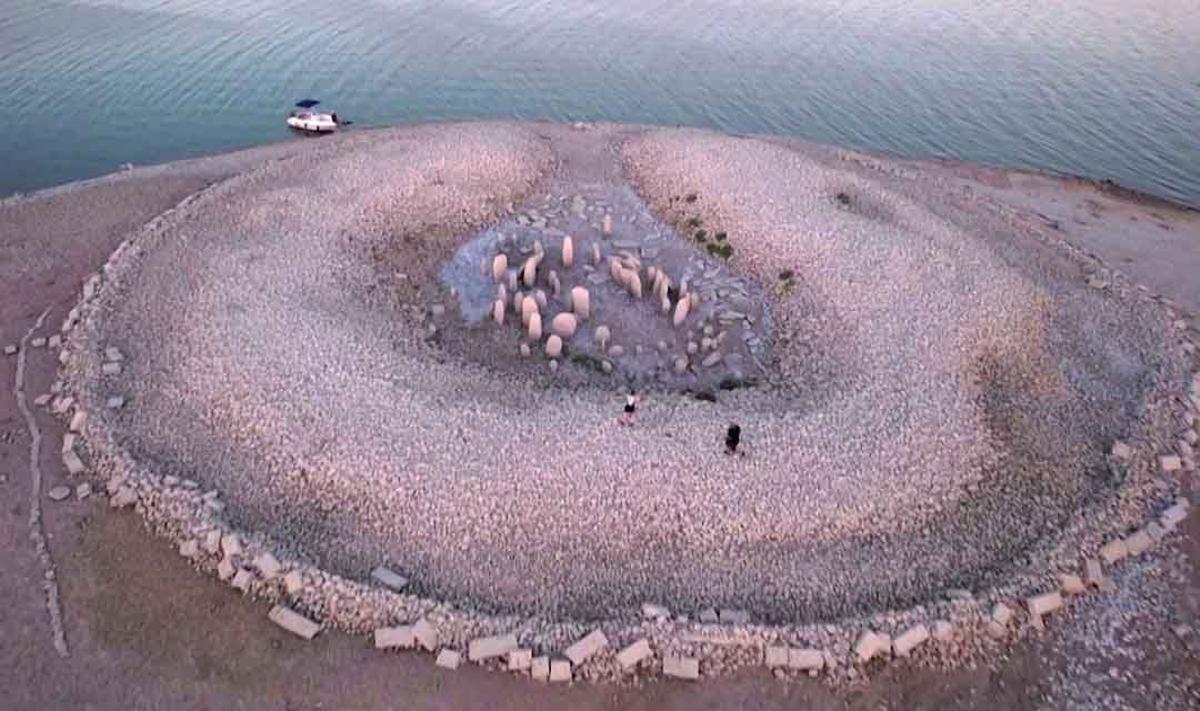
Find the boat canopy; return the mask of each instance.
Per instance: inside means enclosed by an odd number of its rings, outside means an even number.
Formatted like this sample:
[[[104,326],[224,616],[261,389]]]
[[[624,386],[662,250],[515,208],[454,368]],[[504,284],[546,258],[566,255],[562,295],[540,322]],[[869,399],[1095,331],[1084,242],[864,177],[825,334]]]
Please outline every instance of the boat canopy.
[[[295,106],[299,108],[309,109],[319,104],[321,101],[314,99],[304,99],[296,102]]]

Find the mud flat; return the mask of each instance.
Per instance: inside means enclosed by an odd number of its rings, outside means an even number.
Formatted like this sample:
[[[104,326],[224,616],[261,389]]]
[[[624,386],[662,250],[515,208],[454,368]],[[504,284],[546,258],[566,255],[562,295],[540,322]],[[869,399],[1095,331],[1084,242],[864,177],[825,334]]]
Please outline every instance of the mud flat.
[[[368,132],[339,139],[219,183],[130,237],[85,288],[84,301],[66,324],[65,389],[81,412],[79,454],[120,506],[133,505],[199,567],[324,622],[363,632],[424,622],[436,631],[435,649],[508,634],[536,655],[557,655],[599,625],[608,643],[567,670],[577,678],[618,678],[625,670],[615,652],[646,637],[653,652],[632,666],[683,676],[771,662],[769,646],[799,649],[792,671],[849,670],[859,661],[923,646],[933,628],[947,659],[965,659],[1042,620],[1019,604],[1025,596],[1055,590],[1114,539],[1165,537],[1192,453],[1179,430],[1195,426],[1194,332],[1176,312],[1045,229],[915,171],[850,159],[835,152],[693,131],[478,124]],[[630,385],[649,395],[632,429],[615,421]],[[726,455],[721,441],[730,421],[743,427],[746,456]],[[548,326],[535,336],[521,310],[528,297]],[[405,578],[382,587],[370,573],[381,564]],[[575,287],[589,290],[587,314],[580,314]],[[575,325],[555,335],[563,314]]]

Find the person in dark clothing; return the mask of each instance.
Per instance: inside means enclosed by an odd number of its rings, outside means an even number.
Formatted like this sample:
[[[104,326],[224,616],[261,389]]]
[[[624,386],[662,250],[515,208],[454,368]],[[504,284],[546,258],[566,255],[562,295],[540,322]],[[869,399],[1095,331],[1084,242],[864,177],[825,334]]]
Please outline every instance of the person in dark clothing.
[[[636,422],[636,407],[640,399],[636,391],[632,391],[626,397],[624,409],[622,416],[619,421],[623,426],[633,426]]]
[[[725,439],[726,452],[731,455],[736,454],[740,443],[741,435],[741,427],[736,423],[731,423],[728,428]]]

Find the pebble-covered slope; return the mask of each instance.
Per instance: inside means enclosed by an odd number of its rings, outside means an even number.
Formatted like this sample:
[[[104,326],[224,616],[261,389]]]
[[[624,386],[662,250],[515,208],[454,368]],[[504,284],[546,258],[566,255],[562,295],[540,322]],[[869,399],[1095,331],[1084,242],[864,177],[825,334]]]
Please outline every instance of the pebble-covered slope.
[[[1141,412],[1178,369],[1160,344],[1161,316],[1088,288],[1078,265],[987,212],[959,209],[928,184],[936,210],[914,200],[881,176],[870,179],[770,143],[689,132],[636,135],[624,147],[626,166],[650,203],[683,227],[694,217],[728,234],[735,269],[772,292],[776,327],[769,381],[707,403],[672,394],[652,394],[634,429],[615,424],[622,400],[615,387],[568,387],[479,364],[440,343],[455,304],[437,274],[461,241],[515,203],[534,199],[552,159],[578,161],[581,140],[603,162],[621,132],[543,128],[541,138],[522,128],[482,125],[375,133],[261,170],[204,197],[170,222],[131,271],[114,280],[90,346],[115,346],[129,357],[120,374],[92,373],[98,397],[122,393],[128,406],[100,414],[135,458],[218,489],[239,526],[268,534],[283,551],[358,578],[383,560],[411,577],[414,591],[483,607],[596,617],[656,599],[677,609],[748,608],[759,618],[806,620],[914,603],[947,587],[975,587],[994,581],[1083,507],[1113,489],[1106,456],[1113,440],[1142,432]],[[726,423],[741,422],[751,456],[730,459],[720,447]],[[784,270],[795,274],[789,289],[773,290]]]

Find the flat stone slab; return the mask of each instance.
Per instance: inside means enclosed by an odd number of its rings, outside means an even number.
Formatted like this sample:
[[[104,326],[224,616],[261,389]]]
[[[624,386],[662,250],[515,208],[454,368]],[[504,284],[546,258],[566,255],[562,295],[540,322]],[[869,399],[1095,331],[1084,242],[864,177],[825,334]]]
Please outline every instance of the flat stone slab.
[[[1063,605],[1063,598],[1059,592],[1051,592],[1028,598],[1026,602],[1028,608],[1031,615],[1035,617],[1039,617],[1061,609]]]
[[[800,648],[791,648],[788,652],[788,659],[787,666],[790,668],[803,671],[811,671],[823,669],[825,665],[825,655],[821,650],[808,648],[804,649]]]
[[[571,663],[566,660],[552,660],[550,663],[548,680],[551,682],[566,682],[571,680],[572,676],[571,667]]]
[[[422,618],[413,625],[413,633],[416,640],[425,650],[431,652],[437,649],[439,645],[439,635],[436,629],[424,618]]]
[[[622,671],[627,671],[633,668],[642,661],[652,656],[652,650],[648,640],[644,638],[636,641],[621,650],[617,655],[617,661]]]
[[[439,652],[435,662],[436,666],[450,670],[454,670],[458,668],[461,660],[461,654],[457,651],[448,649],[444,649]]]
[[[564,654],[574,665],[579,666],[596,653],[608,646],[608,640],[602,631],[597,629],[593,631],[573,644],[565,650]]]
[[[663,661],[663,674],[669,677],[687,680],[698,680],[700,676],[699,669],[699,660],[695,658],[671,655],[667,655]]]
[[[392,627],[386,627],[375,630],[373,636],[375,649],[412,649],[416,643],[412,625],[404,625]]]
[[[403,590],[408,584],[408,579],[384,566],[377,566],[371,573],[371,578],[377,582],[394,591],[399,592]]]
[[[503,656],[516,649],[519,645],[514,634],[506,634],[476,639],[470,642],[467,656],[470,661],[477,662],[492,658]]]
[[[1117,539],[1105,544],[1100,550],[1100,557],[1105,563],[1110,565],[1123,559],[1128,555],[1128,549],[1123,539]]]
[[[61,485],[52,488],[48,493],[49,498],[54,501],[62,501],[69,497],[72,493],[70,487]]]
[[[766,647],[764,655],[764,665],[773,668],[784,667],[788,665],[789,659],[789,650],[788,646],[770,645]]]
[[[902,657],[908,656],[914,649],[928,640],[930,636],[930,632],[926,625],[922,624],[913,627],[896,637],[893,642],[893,648],[896,655]]]
[[[540,681],[548,681],[550,673],[550,660],[548,656],[539,656],[531,660],[530,671],[531,678]]]
[[[507,668],[510,671],[526,671],[531,669],[533,657],[531,649],[514,649],[508,653]]]
[[[289,608],[277,604],[268,614],[269,619],[282,628],[306,640],[311,640],[320,630],[320,624]]]

